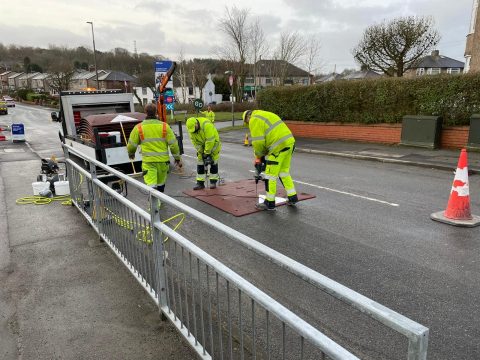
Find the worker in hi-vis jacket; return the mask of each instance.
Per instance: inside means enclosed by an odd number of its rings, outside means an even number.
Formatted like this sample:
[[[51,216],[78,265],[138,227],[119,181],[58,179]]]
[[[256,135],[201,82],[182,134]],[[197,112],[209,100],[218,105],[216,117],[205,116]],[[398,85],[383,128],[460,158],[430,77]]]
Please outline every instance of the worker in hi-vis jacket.
[[[200,117],[192,117],[187,120],[186,125],[191,141],[197,152],[197,175],[196,179],[197,183],[193,190],[200,190],[205,188],[206,173],[205,168],[206,166],[210,166],[210,173],[209,177],[211,190],[212,189],[216,188],[219,178],[218,171],[218,161],[220,156],[221,144],[218,132],[212,122],[206,118]]]
[[[262,163],[266,164],[265,171],[265,181],[266,197],[265,202],[256,206],[263,210],[275,210],[275,202],[277,177],[281,181],[287,193],[288,199],[287,205],[295,205],[298,200],[297,193],[290,172],[291,159],[295,146],[295,140],[290,130],[284,122],[275,114],[270,112],[259,110],[248,110],[243,113],[244,123],[248,125],[255,158],[255,167],[257,171],[262,168]]]
[[[146,118],[143,122],[136,125],[130,134],[129,140],[127,146],[128,154],[130,159],[134,159],[137,146],[141,145],[142,161],[142,170],[144,174],[144,183],[152,187],[161,192],[164,192],[166,182],[169,169],[169,148],[175,160],[175,164],[181,168],[182,164],[179,147],[176,136],[173,131],[167,123],[161,121],[156,118],[157,109],[155,104],[147,104],[145,107]]]

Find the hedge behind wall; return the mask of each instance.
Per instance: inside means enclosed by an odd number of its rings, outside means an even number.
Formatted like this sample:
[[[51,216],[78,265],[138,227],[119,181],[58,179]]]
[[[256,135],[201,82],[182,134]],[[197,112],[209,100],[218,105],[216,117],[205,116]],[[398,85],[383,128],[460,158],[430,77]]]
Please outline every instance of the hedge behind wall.
[[[378,123],[400,123],[404,115],[442,115],[444,125],[468,125],[470,116],[475,113],[480,113],[480,75],[458,75],[424,76],[412,79],[400,78],[387,78],[351,81],[339,80],[311,86],[275,87],[264,89],[257,96],[258,105],[260,109],[274,112],[284,119],[301,121],[357,123],[371,124]]]

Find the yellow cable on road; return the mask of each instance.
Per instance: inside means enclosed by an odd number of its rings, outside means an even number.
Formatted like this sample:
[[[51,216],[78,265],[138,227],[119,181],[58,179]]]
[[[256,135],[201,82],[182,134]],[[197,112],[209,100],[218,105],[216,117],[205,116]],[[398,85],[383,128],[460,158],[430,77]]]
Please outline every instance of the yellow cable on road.
[[[16,200],[16,204],[21,205],[33,204],[36,205],[46,205],[51,203],[55,201],[61,201],[63,206],[64,205],[71,205],[71,199],[70,195],[64,195],[52,197],[46,197],[38,195],[34,195],[36,196],[29,196],[20,198]]]

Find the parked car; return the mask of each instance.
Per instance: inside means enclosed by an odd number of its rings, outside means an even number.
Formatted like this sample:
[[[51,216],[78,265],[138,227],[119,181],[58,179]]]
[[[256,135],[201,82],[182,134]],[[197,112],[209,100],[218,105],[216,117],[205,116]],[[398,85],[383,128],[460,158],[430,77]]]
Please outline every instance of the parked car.
[[[0,101],[0,113],[5,115],[9,113],[8,112],[7,103],[4,101]]]
[[[14,99],[7,95],[3,96],[3,101],[6,102],[8,108],[9,107],[15,107],[15,103]]]

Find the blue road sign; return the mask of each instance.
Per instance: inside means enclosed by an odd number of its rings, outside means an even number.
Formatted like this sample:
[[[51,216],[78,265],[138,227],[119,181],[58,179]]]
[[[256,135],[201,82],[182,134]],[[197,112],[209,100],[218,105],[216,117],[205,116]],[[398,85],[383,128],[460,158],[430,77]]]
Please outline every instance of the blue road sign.
[[[166,106],[166,110],[172,110],[173,112],[174,108],[174,103],[167,103]]]

